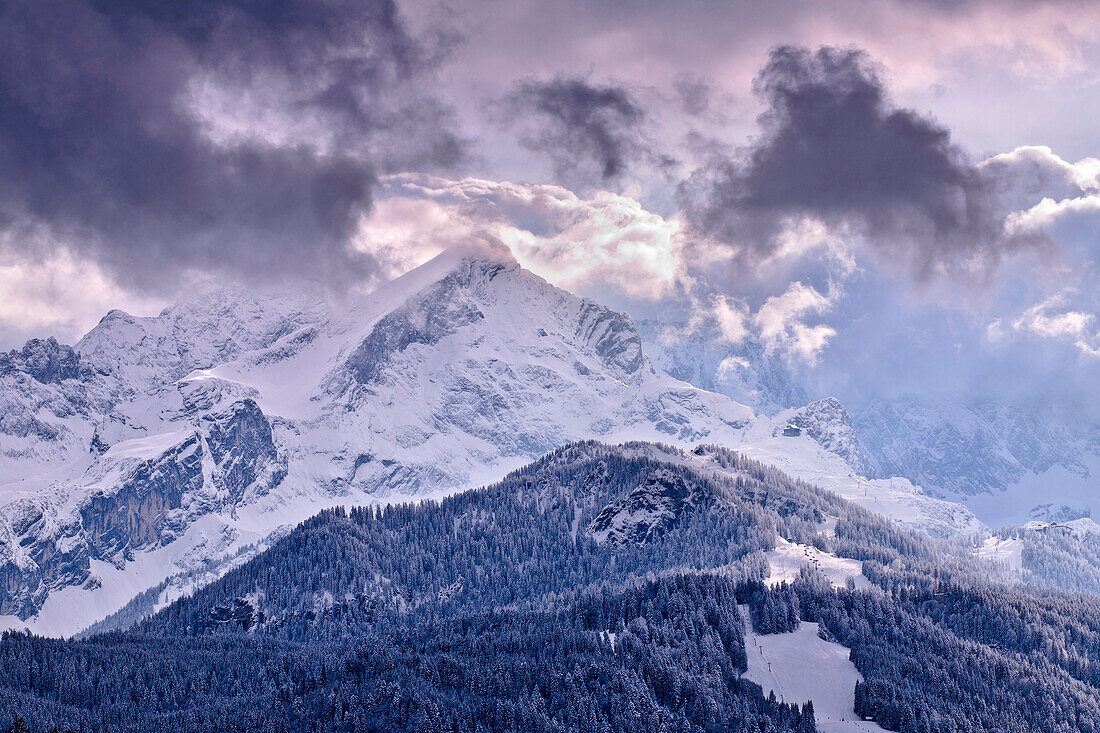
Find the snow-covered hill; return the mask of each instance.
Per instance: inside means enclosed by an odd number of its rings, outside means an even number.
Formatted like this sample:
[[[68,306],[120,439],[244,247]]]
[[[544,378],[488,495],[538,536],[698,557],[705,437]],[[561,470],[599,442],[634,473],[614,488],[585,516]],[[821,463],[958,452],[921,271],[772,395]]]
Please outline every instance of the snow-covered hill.
[[[659,441],[687,446],[707,442],[738,448],[912,525],[947,533],[971,528],[974,516],[925,496],[909,483],[871,482],[859,475],[863,465],[842,407],[826,401],[777,418],[759,417],[746,405],[678,380],[654,368],[629,317],[559,289],[520,267],[508,254],[478,246],[453,249],[349,305],[296,295],[243,296],[225,290],[202,294],[146,319],[113,310],[73,348],[38,340],[0,360],[0,609],[6,623],[49,633],[72,633],[120,608],[133,596],[171,576],[210,577],[225,559],[325,507],[438,495],[483,484],[565,443],[581,439]],[[805,435],[783,438],[778,429],[794,419],[805,424]]]
[[[1053,413],[1038,404],[1026,409],[1003,402],[984,401],[971,403],[910,397],[889,400],[875,399],[853,411],[856,430],[877,475],[902,476],[943,498],[965,503],[991,525],[1023,524],[1031,519],[1052,520],[1083,516],[1100,509],[1100,435],[1081,415]]]

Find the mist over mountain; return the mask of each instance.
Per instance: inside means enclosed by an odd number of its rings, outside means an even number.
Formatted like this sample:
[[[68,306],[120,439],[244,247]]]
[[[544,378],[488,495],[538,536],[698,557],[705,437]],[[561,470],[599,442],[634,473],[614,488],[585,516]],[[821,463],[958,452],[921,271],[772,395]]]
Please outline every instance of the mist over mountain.
[[[6,0],[0,3],[0,733],[218,731],[485,733],[991,733],[1100,731],[1100,281],[1100,169],[1094,120],[1100,108],[1100,4],[1077,0],[927,2],[846,0],[661,3],[432,0],[127,0]]]

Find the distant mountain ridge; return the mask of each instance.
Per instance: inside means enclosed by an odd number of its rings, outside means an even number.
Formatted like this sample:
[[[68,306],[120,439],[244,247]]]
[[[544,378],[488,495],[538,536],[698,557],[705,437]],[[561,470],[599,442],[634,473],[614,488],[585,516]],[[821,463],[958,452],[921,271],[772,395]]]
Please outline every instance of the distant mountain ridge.
[[[0,465],[0,551],[5,557],[0,612],[21,619],[38,616],[44,630],[69,631],[120,606],[131,594],[210,558],[226,555],[326,506],[397,496],[445,493],[483,482],[568,441],[586,437],[730,440],[754,417],[750,408],[659,374],[650,365],[628,317],[553,287],[497,251],[454,249],[337,312],[326,301],[290,296],[241,296],[220,290],[171,307],[155,318],[138,318],[113,310],[73,348],[38,340],[0,360],[3,414]],[[97,599],[71,612],[76,597]]]
[[[244,295],[225,290],[202,293],[147,319],[113,311],[71,349],[50,341],[32,342],[0,363],[0,623],[48,633],[72,633],[118,610],[131,598],[171,577],[180,583],[165,596],[179,594],[248,548],[262,549],[272,531],[296,524],[322,508],[443,495],[493,481],[520,465],[574,440],[657,440],[689,447],[708,442],[738,448],[903,523],[945,535],[981,527],[969,511],[928,497],[906,480],[870,480],[843,406],[828,400],[768,418],[727,397],[678,380],[653,367],[631,318],[592,301],[579,298],[520,268],[507,252],[474,246],[456,248],[348,304],[298,294]],[[788,419],[805,423],[805,435],[791,439],[780,434]]]

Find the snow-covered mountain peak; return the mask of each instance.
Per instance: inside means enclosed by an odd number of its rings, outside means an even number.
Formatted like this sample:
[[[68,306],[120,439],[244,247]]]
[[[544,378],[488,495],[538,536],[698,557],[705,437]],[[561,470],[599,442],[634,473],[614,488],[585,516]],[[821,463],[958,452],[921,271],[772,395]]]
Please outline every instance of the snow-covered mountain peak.
[[[399,381],[424,351],[438,348],[456,354],[455,344],[464,344],[468,365],[483,357],[487,361],[517,363],[563,358],[569,352],[586,358],[570,358],[570,370],[586,378],[602,373],[619,380],[630,380],[647,366],[637,331],[627,316],[553,286],[540,277],[520,267],[514,260],[476,249],[456,248],[445,252],[370,296],[352,315],[356,324],[370,323],[353,348],[340,355],[339,364],[326,380],[326,391],[342,394],[359,387],[371,390],[384,381]]]
[[[145,391],[174,382],[194,370],[213,367],[246,353],[268,347],[282,337],[309,324],[319,323],[328,317],[328,304],[315,296],[290,293],[254,295],[223,287],[201,291],[165,309],[157,316],[145,317],[133,316],[117,309],[110,312],[74,346],[85,361],[101,372],[114,375],[130,389]]]
[[[824,449],[839,456],[858,474],[868,478],[875,475],[874,466],[859,439],[852,417],[842,403],[834,397],[828,397],[810,403],[800,408],[783,411],[776,415],[777,422],[776,433],[793,430],[803,432],[812,438]]]

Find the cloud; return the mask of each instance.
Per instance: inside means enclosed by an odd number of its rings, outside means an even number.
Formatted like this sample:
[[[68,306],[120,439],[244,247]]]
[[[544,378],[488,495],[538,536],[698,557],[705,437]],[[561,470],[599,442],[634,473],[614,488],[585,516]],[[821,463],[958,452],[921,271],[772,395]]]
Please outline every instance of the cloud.
[[[507,125],[518,129],[522,146],[549,156],[561,180],[574,180],[581,177],[602,182],[618,179],[632,166],[652,156],[643,131],[648,116],[626,87],[611,84],[599,85],[580,77],[557,77],[549,80],[528,79],[518,82],[504,98],[501,118]]]
[[[1100,356],[1100,330],[1096,329],[1096,315],[1080,310],[1071,310],[1066,304],[1073,291],[1067,291],[1055,295],[1029,308],[1012,322],[1012,326],[1015,331],[1034,335],[1043,338],[1071,343],[1083,354],[1090,356]]]
[[[804,321],[805,317],[824,313],[832,308],[833,299],[800,282],[794,282],[781,294],[767,298],[753,317],[753,322],[758,328],[761,341],[768,353],[782,353],[790,357],[802,360],[811,365],[816,364],[819,354],[836,334],[836,330],[826,325],[807,325]]]
[[[808,217],[828,228],[843,228],[862,238],[886,262],[903,267],[921,281],[939,274],[982,276],[1008,254],[1043,240],[1039,235],[1011,235],[1004,227],[1004,214],[991,177],[984,174],[952,140],[948,130],[924,115],[892,105],[878,70],[866,53],[855,49],[826,47],[815,50],[785,46],[774,48],[753,86],[767,107],[759,118],[760,136],[734,156],[719,159],[699,170],[681,187],[685,214],[694,234],[733,248],[739,261],[754,264],[774,256],[784,248],[783,236],[792,222]]]
[[[1025,211],[1014,212],[1007,218],[1007,226],[1012,231],[1029,232],[1045,230],[1059,221],[1074,215],[1093,215],[1100,212],[1100,194],[1059,200],[1046,198]]]
[[[76,260],[68,253],[61,253],[47,261],[13,260],[0,264],[0,351],[17,346],[30,337],[50,333],[71,344],[93,326],[104,313],[115,307],[138,313],[155,313],[168,304],[160,298],[133,293],[121,288],[93,262]]]
[[[521,264],[563,287],[597,297],[620,295],[635,299],[656,300],[679,293],[692,286],[685,272],[679,222],[647,210],[636,199],[600,190],[585,199],[563,187],[551,185],[529,185],[469,178],[456,181],[425,175],[396,175],[386,179],[385,196],[379,200],[378,214],[391,211],[393,207],[409,207],[418,214],[407,218],[401,235],[413,241],[437,242],[474,237],[489,237],[507,245]],[[380,215],[366,222],[365,231],[378,233]],[[421,222],[427,222],[427,232],[416,231]],[[376,243],[364,247],[377,252]],[[432,202],[434,208],[424,208],[424,202]]]
[[[1006,208],[1014,212],[1031,208],[1044,199],[1062,201],[1100,192],[1100,159],[1086,158],[1075,163],[1070,163],[1054,153],[1049,146],[1020,146],[1009,152],[993,156],[979,163],[978,168],[994,185]]]
[[[748,318],[748,307],[743,303],[722,295],[716,295],[713,300],[712,313],[721,335],[724,340],[733,344],[739,343],[749,335]]]
[[[192,0],[167,3],[103,2],[96,0],[12,0],[0,9],[0,225],[10,232],[33,231],[36,237],[16,237],[16,255],[45,257],[68,248],[76,259],[93,259],[124,282],[147,290],[176,285],[188,272],[219,272],[244,277],[309,276],[335,283],[372,273],[377,263],[346,246],[370,204],[377,176],[391,166],[410,161],[427,166],[452,164],[462,152],[445,110],[426,89],[425,79],[448,40],[413,38],[390,0],[291,0],[273,4]]]

